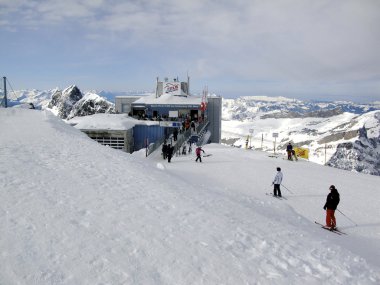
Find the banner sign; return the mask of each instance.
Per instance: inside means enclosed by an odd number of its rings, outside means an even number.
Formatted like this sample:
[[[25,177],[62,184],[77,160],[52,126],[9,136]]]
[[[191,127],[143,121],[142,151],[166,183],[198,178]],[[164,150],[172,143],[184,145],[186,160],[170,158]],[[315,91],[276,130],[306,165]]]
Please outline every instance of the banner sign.
[[[297,157],[306,158],[304,159],[309,159],[309,149],[305,148],[295,147],[294,150],[297,156]]]
[[[152,107],[161,108],[159,107],[172,108],[191,109],[198,109],[200,105],[192,104],[146,104]]]
[[[163,93],[166,94],[177,95],[181,95],[181,83],[179,82],[165,82],[163,86]]]

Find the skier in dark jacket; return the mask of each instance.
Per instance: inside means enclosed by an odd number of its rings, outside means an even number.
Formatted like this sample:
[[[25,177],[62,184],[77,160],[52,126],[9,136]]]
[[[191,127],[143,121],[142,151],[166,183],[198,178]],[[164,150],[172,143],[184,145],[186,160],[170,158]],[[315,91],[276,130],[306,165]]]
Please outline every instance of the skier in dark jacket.
[[[287,146],[287,150],[286,148],[288,156],[288,160],[292,160],[292,152],[293,148],[290,142],[289,142]]]
[[[174,147],[169,144],[167,148],[167,152],[168,162],[170,163],[171,161],[172,155],[173,157]]]
[[[167,157],[167,153],[168,147],[166,143],[167,142],[165,142],[162,147],[163,160],[164,159],[165,161]]]
[[[326,202],[323,208],[326,210],[326,227],[332,228],[336,228],[335,210],[336,210],[338,205],[340,201],[340,196],[337,190],[334,185],[331,185],[329,189],[330,189],[330,193],[327,196]]]
[[[174,141],[177,141],[178,135],[178,130],[176,127],[173,132],[173,137]]]

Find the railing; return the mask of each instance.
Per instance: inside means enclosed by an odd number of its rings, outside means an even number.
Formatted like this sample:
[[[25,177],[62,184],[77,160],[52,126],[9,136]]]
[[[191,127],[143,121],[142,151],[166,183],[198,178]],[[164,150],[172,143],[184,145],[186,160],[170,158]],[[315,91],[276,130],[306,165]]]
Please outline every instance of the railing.
[[[184,142],[185,142],[191,137],[192,133],[191,128],[189,128],[189,129],[182,133],[178,135],[178,138],[176,142],[173,142],[173,145],[174,149],[173,153],[175,153],[180,149]],[[161,138],[163,139],[158,140],[154,143],[150,145],[148,150],[147,155],[148,156],[154,152],[156,150],[164,143],[165,139],[166,138]],[[196,133],[198,134],[202,133],[209,123],[208,121],[204,121],[204,122],[198,125],[196,129]]]

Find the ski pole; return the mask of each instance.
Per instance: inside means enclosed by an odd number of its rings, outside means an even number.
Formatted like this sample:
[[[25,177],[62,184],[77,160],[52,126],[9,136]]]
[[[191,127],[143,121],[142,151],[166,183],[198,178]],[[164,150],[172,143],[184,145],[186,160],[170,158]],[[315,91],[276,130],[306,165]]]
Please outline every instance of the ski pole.
[[[358,225],[352,220],[344,214],[338,209],[335,209],[342,214],[344,216],[356,226]]]
[[[282,184],[281,184],[283,187],[291,193],[294,194],[294,193],[287,188],[287,187]]]

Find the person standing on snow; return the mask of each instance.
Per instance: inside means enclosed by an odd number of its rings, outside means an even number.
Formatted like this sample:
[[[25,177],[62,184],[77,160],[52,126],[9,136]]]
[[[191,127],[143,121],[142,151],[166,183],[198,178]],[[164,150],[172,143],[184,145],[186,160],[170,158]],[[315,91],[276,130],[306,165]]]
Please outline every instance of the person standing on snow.
[[[336,228],[336,224],[335,211],[340,201],[340,196],[337,190],[334,185],[331,185],[329,189],[330,189],[330,193],[327,196],[326,202],[323,208],[326,212],[326,227],[332,228],[332,229]]]
[[[287,150],[286,148],[288,156],[288,160],[292,160],[292,154],[293,148],[290,142],[289,142],[287,146]]]
[[[169,144],[167,148],[167,154],[168,162],[170,163],[171,161],[172,155],[173,157],[174,147]]]
[[[283,175],[280,167],[277,167],[277,173],[272,183],[273,186],[274,184],[274,196],[282,197],[280,187],[283,177]]]
[[[196,155],[197,157],[195,161],[197,162],[199,158],[200,162],[202,162],[201,156],[201,152],[205,153],[205,151],[201,148],[203,147],[199,146],[196,148]]]
[[[162,152],[163,158],[165,161],[167,157],[167,153],[168,147],[166,143],[165,141],[162,147]]]
[[[173,137],[174,141],[177,141],[178,135],[178,130],[176,127],[173,132]]]

